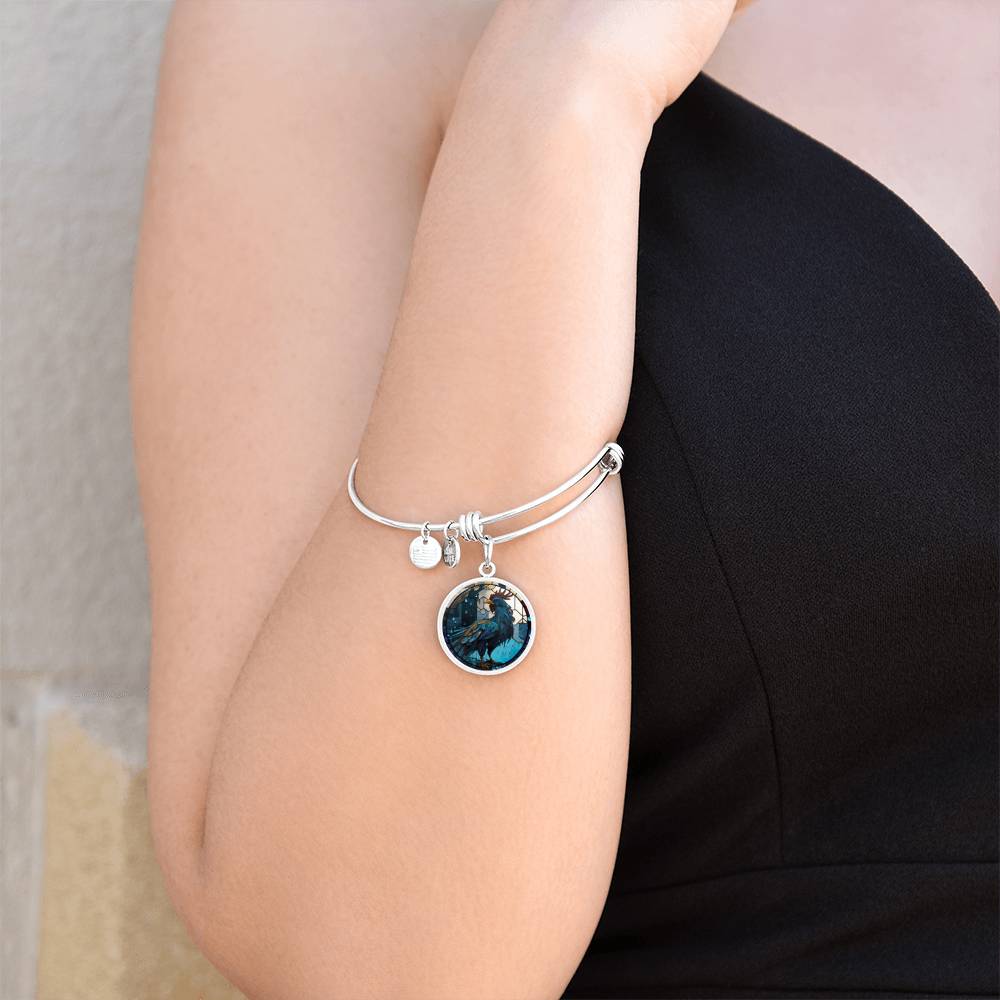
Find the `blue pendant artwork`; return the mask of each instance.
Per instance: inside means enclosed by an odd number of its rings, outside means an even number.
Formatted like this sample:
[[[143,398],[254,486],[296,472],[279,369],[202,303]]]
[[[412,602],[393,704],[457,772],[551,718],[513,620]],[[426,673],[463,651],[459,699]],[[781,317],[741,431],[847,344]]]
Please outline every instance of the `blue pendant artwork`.
[[[536,628],[534,613],[530,602],[520,589],[508,581],[494,577],[480,577],[460,583],[444,598],[438,616],[438,636],[443,649],[450,659],[462,669],[475,674],[498,674],[510,670],[526,656],[535,638]]]

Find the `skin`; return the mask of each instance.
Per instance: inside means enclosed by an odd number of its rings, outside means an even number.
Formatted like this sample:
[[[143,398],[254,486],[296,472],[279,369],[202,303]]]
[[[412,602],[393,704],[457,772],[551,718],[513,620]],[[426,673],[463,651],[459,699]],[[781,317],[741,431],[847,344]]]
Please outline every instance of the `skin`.
[[[620,486],[614,478],[567,520],[495,551],[499,574],[525,586],[542,623],[529,660],[501,678],[473,678],[444,659],[432,630],[439,599],[482,558],[467,544],[461,570],[418,573],[406,560],[407,534],[367,522],[350,507],[343,484],[351,459],[360,452],[359,488],[371,506],[408,520],[503,508],[549,489],[618,433],[630,387],[639,166],[653,120],[706,61],[732,13],[731,2],[609,3],[569,0],[523,3],[312,3],[295,5],[180,0],[172,16],[163,63],[136,280],[132,370],[136,447],[150,558],[153,622],[150,707],[150,797],[155,847],[174,903],[204,952],[250,997],[558,997],[586,948],[605,898],[620,829],[629,725],[628,580]],[[490,375],[489,357],[501,357],[503,379]]]
[[[132,376],[137,460],[147,529],[152,587],[150,794],[154,839],[172,899],[205,953],[251,997],[538,997],[559,995],[588,943],[605,899],[620,830],[629,724],[628,580],[620,484],[614,479],[569,519],[497,552],[500,573],[524,584],[543,620],[529,662],[501,678],[476,678],[450,665],[434,640],[433,617],[451,579],[409,566],[406,536],[359,518],[342,488],[350,457],[360,449],[360,487],[371,504],[404,519],[510,506],[566,477],[621,427],[631,375],[639,169],[653,119],[703,65],[731,15],[731,2],[611,5],[583,0],[500,4],[479,39],[484,11],[436,6],[298,5],[293,19],[281,5],[194,2],[176,7],[166,43],[136,281]],[[473,414],[504,430],[499,434],[461,433]],[[503,377],[489,376],[489,357],[500,358]]]
[[[996,301],[1000,301],[1000,261],[995,224],[1000,214],[1000,8],[989,0],[839,0],[835,3],[803,3],[799,0],[762,0],[733,22],[705,69],[711,76],[834,149],[876,177],[906,201],[946,240],[977,276]]]

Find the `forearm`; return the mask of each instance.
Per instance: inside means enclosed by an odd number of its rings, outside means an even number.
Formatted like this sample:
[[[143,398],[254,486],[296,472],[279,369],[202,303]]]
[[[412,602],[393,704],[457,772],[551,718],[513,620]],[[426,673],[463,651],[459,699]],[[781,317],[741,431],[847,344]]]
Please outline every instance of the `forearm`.
[[[628,592],[623,513],[616,479],[568,519],[495,551],[503,572],[529,589],[544,628],[526,665],[497,681],[470,677],[446,662],[433,636],[434,614],[450,578],[413,570],[406,557],[407,536],[361,519],[340,491],[273,609],[241,674],[223,723],[209,784],[202,872],[206,910],[225,939],[223,963],[236,980],[266,996],[554,996],[574,969],[602,907],[617,845],[627,757],[629,692]],[[361,452],[359,484],[373,505],[401,519],[441,518],[476,505],[485,511],[514,505],[566,477],[617,431],[624,415],[631,370],[639,167],[646,138],[626,100],[554,75],[508,86],[483,67],[465,83],[425,201],[406,289]]]

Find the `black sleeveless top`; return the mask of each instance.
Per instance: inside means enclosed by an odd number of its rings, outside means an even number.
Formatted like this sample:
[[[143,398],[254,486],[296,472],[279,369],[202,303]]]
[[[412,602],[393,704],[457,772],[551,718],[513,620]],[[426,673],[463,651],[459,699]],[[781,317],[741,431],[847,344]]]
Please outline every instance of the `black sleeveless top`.
[[[998,988],[997,356],[998,311],[961,259],[907,205],[856,165],[705,77],[700,77],[657,123],[643,168],[638,262],[637,349],[631,398],[621,437],[632,598],[633,712],[624,819],[610,894],[592,942],[565,994],[567,998],[991,996]]]

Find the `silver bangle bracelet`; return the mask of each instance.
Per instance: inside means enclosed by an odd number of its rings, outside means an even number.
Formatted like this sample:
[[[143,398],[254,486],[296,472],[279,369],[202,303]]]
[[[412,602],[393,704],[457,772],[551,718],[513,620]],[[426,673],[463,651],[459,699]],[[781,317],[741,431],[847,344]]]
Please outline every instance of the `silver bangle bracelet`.
[[[484,556],[477,577],[462,582],[445,596],[439,609],[437,627],[439,643],[450,660],[465,671],[478,675],[504,673],[522,661],[532,646],[537,632],[537,619],[530,601],[519,587],[494,575],[493,546],[522,536],[557,521],[586,501],[610,475],[618,475],[623,465],[623,451],[617,443],[609,442],[577,473],[544,495],[514,508],[484,517],[479,510],[463,513],[450,520],[438,522],[408,522],[385,517],[363,503],[356,489],[357,458],[351,465],[347,483],[350,500],[361,514],[382,525],[417,533],[409,545],[411,564],[421,569],[431,569],[441,562],[450,568],[458,564],[461,554],[460,539],[483,544]],[[580,492],[553,513],[517,529],[494,537],[485,530],[488,526],[521,515],[543,505],[578,485],[596,470],[599,474]],[[441,532],[444,546],[433,537],[432,532]]]

